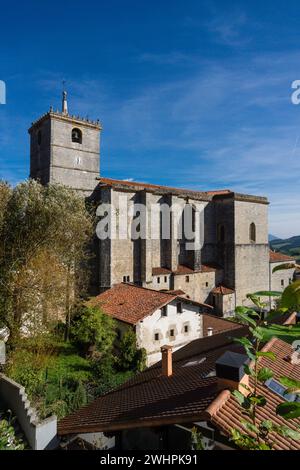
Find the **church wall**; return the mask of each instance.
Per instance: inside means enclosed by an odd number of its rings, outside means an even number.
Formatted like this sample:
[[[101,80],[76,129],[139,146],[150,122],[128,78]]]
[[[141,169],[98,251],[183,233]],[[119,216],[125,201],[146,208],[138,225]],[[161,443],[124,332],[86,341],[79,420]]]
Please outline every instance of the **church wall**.
[[[133,209],[136,199],[136,192],[125,192],[112,190],[112,202],[113,210],[117,213],[116,237],[111,242],[111,285],[118,283],[123,282],[123,276],[129,276],[129,282],[139,281],[135,279],[136,275],[135,264],[137,268],[140,266],[140,260],[139,245],[138,241],[133,242],[130,235],[131,233],[131,226],[132,218],[129,211],[133,211]],[[125,239],[120,239],[119,236],[118,214],[122,212],[127,221],[127,235]],[[126,215],[122,210],[122,205],[120,209],[120,201],[119,196],[126,198],[128,210]]]
[[[209,302],[209,297],[211,290],[215,287],[216,283],[220,277],[220,273],[212,272],[201,272],[192,274],[184,275],[174,275],[174,290],[182,289],[189,298],[198,302],[204,303]],[[187,275],[189,280],[187,283]]]
[[[237,305],[251,305],[251,301],[246,299],[246,294],[269,289],[269,260],[268,227],[267,219],[268,211],[268,205],[251,202],[241,201],[235,201],[235,277],[236,299]],[[254,223],[256,227],[256,242],[250,242],[249,228],[251,223]]]
[[[48,184],[50,177],[50,150],[51,128],[51,124],[50,120],[42,122],[37,128],[31,130],[30,135],[31,135],[30,144],[30,177],[37,179],[43,184]],[[38,143],[38,134],[39,130],[41,133],[41,144]]]

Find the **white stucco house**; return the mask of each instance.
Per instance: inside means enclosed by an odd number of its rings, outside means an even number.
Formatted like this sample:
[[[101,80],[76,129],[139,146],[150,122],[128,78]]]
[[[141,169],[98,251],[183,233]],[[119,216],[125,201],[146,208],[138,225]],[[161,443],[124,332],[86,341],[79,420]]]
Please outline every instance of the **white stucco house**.
[[[120,283],[91,299],[89,303],[100,307],[104,313],[116,319],[118,323],[118,336],[120,340],[129,327],[136,332],[138,348],[145,348],[147,355],[147,366],[151,365],[161,359],[161,347],[166,344],[171,345],[174,351],[194,340],[215,332],[220,329],[231,329],[232,323],[203,313],[213,308],[208,305],[199,303],[184,297],[183,291],[159,291],[142,287],[127,283]],[[218,321],[223,323],[216,327]]]

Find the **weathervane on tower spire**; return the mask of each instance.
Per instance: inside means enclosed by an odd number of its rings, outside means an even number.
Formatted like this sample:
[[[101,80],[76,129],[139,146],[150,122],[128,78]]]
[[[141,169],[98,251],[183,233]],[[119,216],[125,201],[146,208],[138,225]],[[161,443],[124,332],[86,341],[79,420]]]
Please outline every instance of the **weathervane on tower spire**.
[[[66,115],[68,114],[68,110],[67,97],[67,92],[65,90],[65,81],[63,81],[62,84],[63,84],[62,101],[62,113]]]

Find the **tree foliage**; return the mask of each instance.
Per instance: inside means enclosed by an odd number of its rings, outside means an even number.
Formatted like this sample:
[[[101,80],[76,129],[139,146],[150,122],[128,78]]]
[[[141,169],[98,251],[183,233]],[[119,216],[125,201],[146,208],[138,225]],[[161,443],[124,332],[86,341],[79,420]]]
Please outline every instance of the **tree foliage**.
[[[116,330],[116,323],[110,316],[106,315],[96,306],[81,306],[77,311],[72,320],[71,327],[71,334],[72,340],[76,341],[86,354],[93,354],[96,350],[104,356],[107,352],[111,352],[113,343],[116,335],[115,328]]]
[[[120,354],[118,360],[118,364],[121,370],[125,370],[124,371],[132,369],[139,371],[141,371],[145,368],[146,364],[146,352],[144,348],[139,349],[137,346],[137,340],[136,335],[132,329],[129,329],[124,335],[120,342],[119,346],[119,350]]]
[[[88,243],[93,233],[93,218],[86,209],[84,199],[68,188],[57,184],[43,186],[32,179],[19,184],[14,189],[0,181],[0,319],[11,331],[11,344],[18,339],[22,327],[34,329],[46,327],[48,322],[64,314],[69,319],[70,310],[79,293],[78,284],[78,273],[84,273],[83,261],[88,257]]]
[[[267,406],[267,400],[265,396],[259,393],[259,383],[263,384],[274,376],[271,369],[260,366],[261,357],[267,357],[272,360],[276,360],[276,354],[271,351],[261,351],[261,346],[267,341],[275,336],[290,340],[299,337],[299,328],[295,326],[287,326],[273,325],[267,320],[272,319],[274,312],[270,312],[265,320],[264,315],[267,305],[261,297],[272,297],[274,292],[260,292],[248,295],[256,308],[242,307],[236,307],[236,316],[249,326],[251,340],[246,337],[235,339],[238,343],[242,344],[249,358],[249,363],[244,366],[245,374],[251,377],[252,387],[244,385],[244,393],[238,390],[232,392],[241,409],[243,417],[241,423],[245,432],[232,428],[232,439],[239,448],[254,450],[272,450],[276,441],[276,434],[296,440],[300,440],[300,432],[296,431],[287,425],[280,425],[272,420],[261,420],[257,418],[258,409]],[[279,303],[280,307],[276,313],[285,313],[295,306],[294,290],[298,290],[296,283],[289,286],[282,296]],[[295,418],[300,416],[300,403],[294,402],[283,402],[275,410],[278,414],[287,419]],[[288,387],[286,393],[291,393],[299,394],[300,383],[288,377],[280,377],[282,384]]]

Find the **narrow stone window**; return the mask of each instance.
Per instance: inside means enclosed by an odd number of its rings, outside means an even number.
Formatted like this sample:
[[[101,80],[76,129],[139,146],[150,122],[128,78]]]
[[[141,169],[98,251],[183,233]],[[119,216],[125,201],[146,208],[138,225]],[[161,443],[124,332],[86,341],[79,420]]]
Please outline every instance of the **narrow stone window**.
[[[160,284],[160,277],[157,277],[157,283]]]
[[[73,128],[72,131],[72,142],[73,142],[77,143],[82,144],[82,132],[81,130],[77,128]]]
[[[188,325],[185,325],[184,328],[184,332],[187,333],[188,333],[189,329]]]
[[[159,339],[159,333],[155,333],[154,337],[155,341],[158,341]]]
[[[255,243],[256,241],[256,227],[254,223],[251,223],[249,229],[249,235],[250,241],[251,243]]]
[[[126,280],[128,281],[126,282],[130,282],[130,276],[127,276]]]
[[[174,338],[175,335],[174,330],[175,329],[170,329],[170,337]]]
[[[284,285],[284,280],[282,278],[281,283],[282,288]]]
[[[161,309],[161,315],[164,317],[168,316],[167,315],[167,306],[163,306]]]
[[[189,279],[190,280],[188,275],[187,277],[186,275],[186,282],[189,283]]]
[[[225,242],[225,229],[224,225],[218,225],[217,236],[218,242]]]
[[[164,281],[166,284],[167,280],[167,276],[164,277]]]
[[[125,284],[126,280],[126,276],[123,276],[123,281]]]
[[[205,284],[207,288],[209,285],[209,283],[207,282]]]
[[[182,313],[182,302],[177,302],[177,306],[176,304],[177,309],[177,313]]]

